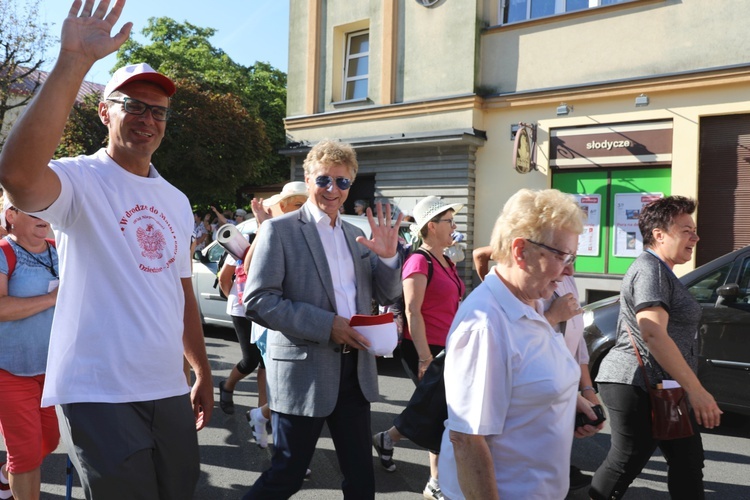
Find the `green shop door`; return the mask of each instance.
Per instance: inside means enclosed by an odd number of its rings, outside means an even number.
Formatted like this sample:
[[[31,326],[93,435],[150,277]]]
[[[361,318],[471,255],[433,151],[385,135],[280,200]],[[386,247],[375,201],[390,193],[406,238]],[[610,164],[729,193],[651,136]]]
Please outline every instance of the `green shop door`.
[[[624,274],[633,261],[642,251],[642,238],[637,227],[637,220],[641,207],[656,197],[670,195],[671,183],[671,168],[656,168],[632,170],[615,168],[606,170],[553,171],[552,187],[576,196],[580,204],[588,216],[584,232],[579,240],[578,257],[575,266],[576,273],[613,274]]]

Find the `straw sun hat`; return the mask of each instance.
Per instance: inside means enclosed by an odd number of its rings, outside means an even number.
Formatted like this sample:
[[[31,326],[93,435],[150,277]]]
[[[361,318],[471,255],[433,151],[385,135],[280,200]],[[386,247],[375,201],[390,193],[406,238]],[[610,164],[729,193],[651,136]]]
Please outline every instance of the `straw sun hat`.
[[[418,234],[427,223],[436,216],[451,209],[455,212],[460,211],[464,204],[455,203],[451,204],[446,203],[437,196],[428,196],[420,201],[413,209],[412,214],[415,219],[415,223],[410,226],[410,231],[414,234]]]
[[[305,182],[296,181],[294,182],[290,182],[284,185],[281,192],[263,201],[263,208],[269,208],[288,198],[298,196],[308,196],[307,188]]]

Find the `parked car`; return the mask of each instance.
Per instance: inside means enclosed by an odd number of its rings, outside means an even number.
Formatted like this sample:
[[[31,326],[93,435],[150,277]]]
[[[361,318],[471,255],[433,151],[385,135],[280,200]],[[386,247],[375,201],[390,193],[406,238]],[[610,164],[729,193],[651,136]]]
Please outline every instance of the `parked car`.
[[[193,261],[192,281],[197,300],[202,322],[206,324],[228,327],[233,327],[232,320],[226,312],[226,299],[221,297],[216,279],[218,262],[226,250],[214,240],[202,250],[195,253]],[[367,217],[346,214],[341,216],[343,220],[360,228],[369,239],[371,233]],[[247,235],[256,231],[257,223],[255,219],[250,219],[240,223],[237,227],[243,235]],[[402,231],[406,231],[408,224],[402,223]]]
[[[750,313],[750,246],[723,256],[699,267],[680,278],[703,308],[703,314],[699,329],[699,356],[698,377],[703,385],[713,396],[723,410],[750,415]],[[584,307],[584,335],[590,354],[590,367],[592,378],[596,376],[602,359],[615,343],[616,327],[620,306],[619,295],[596,302]]]

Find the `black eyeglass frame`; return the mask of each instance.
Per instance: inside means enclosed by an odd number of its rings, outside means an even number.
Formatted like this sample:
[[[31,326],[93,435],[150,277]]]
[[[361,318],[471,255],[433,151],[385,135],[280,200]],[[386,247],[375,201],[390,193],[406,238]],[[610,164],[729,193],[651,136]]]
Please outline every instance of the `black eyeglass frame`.
[[[134,98],[124,97],[120,100],[112,98],[106,100],[124,105],[123,106],[124,111],[129,114],[140,116],[146,113],[146,111],[150,111],[153,119],[157,121],[161,121],[165,122],[168,121],[173,111],[168,107],[154,105],[150,105]],[[141,112],[137,112],[130,108],[129,109],[130,103],[135,103],[136,106],[140,105],[145,106]],[[164,117],[162,118],[158,117],[153,111],[164,112]]]
[[[556,255],[562,257],[562,262],[565,266],[574,264],[577,258],[576,254],[565,252],[555,248],[539,242],[526,238],[525,239],[526,241],[549,251]]]
[[[315,185],[321,188],[326,189],[330,188],[333,184],[335,182],[339,190],[345,191],[351,188],[353,182],[351,179],[344,177],[335,177],[322,175],[315,178]]]

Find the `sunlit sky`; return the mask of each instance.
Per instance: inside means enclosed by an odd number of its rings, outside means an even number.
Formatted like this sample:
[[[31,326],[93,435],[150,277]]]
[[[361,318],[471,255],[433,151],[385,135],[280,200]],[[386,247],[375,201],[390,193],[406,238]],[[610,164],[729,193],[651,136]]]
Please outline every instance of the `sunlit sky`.
[[[264,61],[283,71],[287,71],[288,43],[289,0],[232,0],[210,1],[180,0],[128,0],[115,28],[115,32],[127,21],[135,23],[130,36],[141,42],[148,42],[140,33],[150,17],[170,17],[179,22],[187,21],[199,27],[216,29],[218,33],[210,40],[213,45],[223,50],[237,63],[248,66],[258,61]],[[49,31],[58,39],[62,24],[72,4],[72,0],[42,0],[40,7],[40,21],[54,24]],[[117,60],[113,54],[95,64],[85,79],[104,84],[110,79],[110,72]],[[49,71],[58,53],[60,44],[56,43],[47,54],[44,69]],[[20,6],[28,0],[15,0]]]

